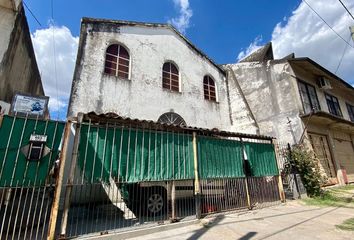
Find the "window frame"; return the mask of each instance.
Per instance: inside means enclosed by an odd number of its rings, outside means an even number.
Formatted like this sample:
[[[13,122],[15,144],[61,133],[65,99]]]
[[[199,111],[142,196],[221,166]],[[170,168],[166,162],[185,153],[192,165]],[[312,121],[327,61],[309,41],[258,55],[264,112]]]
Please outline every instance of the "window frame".
[[[115,42],[113,42],[108,45],[105,51],[105,56],[104,67],[103,71],[105,75],[112,76],[122,79],[126,80],[130,80],[131,78],[131,55],[130,51],[128,47],[121,43]],[[112,53],[108,53],[108,49],[112,46],[115,46],[113,45],[117,45],[118,49],[118,51],[117,55],[113,55]],[[123,48],[127,53],[129,58],[128,59],[122,56],[120,56],[120,48]],[[116,69],[112,68],[106,66],[107,61],[112,63],[112,64],[116,65]],[[107,55],[111,56],[117,59],[116,60],[116,61],[107,60]],[[106,72],[106,68],[108,68],[114,71],[114,74]],[[129,68],[125,71],[119,70],[120,65],[122,67]],[[127,65],[120,63],[120,60],[124,61],[128,61],[128,65]],[[127,75],[127,77],[120,76],[118,72],[122,72],[122,73]]]
[[[354,122],[354,105],[350,104],[347,102],[346,101],[346,105],[350,121]]]
[[[321,110],[321,106],[318,98],[317,91],[315,86],[307,82],[300,79],[297,79],[298,84],[298,88],[300,96],[301,102],[302,102],[303,110],[305,114],[311,113],[313,111],[319,111]],[[301,84],[303,84],[305,87],[306,92],[306,96],[309,102],[311,108],[311,112],[307,112],[305,105],[304,98],[300,85]],[[309,88],[313,88],[315,96],[315,100],[317,103],[318,109],[314,109],[315,107],[310,93]]]
[[[181,92],[181,77],[180,70],[177,64],[174,62],[170,60],[166,61],[162,64],[161,72],[162,74],[162,88],[169,91],[179,93]],[[168,78],[169,84],[168,82],[168,87],[165,87],[166,83],[165,84],[165,79],[164,74],[168,74],[169,75]],[[165,64],[170,64],[169,69],[170,69],[169,71],[165,71],[164,68]],[[171,83],[177,81],[171,76],[173,76],[177,77],[178,85],[178,86]],[[173,65],[175,67],[178,73],[173,73],[171,66]],[[178,90],[174,88],[178,87]]]
[[[340,106],[338,98],[332,95],[325,92],[325,97],[329,113],[335,116],[343,118],[343,116]],[[335,102],[332,100],[335,99],[337,104],[338,104],[338,110],[335,105]],[[333,104],[333,108],[332,110],[331,105],[332,103]],[[331,101],[331,104],[330,103],[329,105],[329,101]],[[330,100],[328,99],[329,97],[330,99]],[[339,111],[339,112],[336,111],[340,110]]]
[[[217,88],[215,80],[211,75],[207,74],[208,75],[204,75],[203,80],[203,93],[204,99],[213,102],[218,102],[218,99]],[[211,92],[210,86],[214,88],[214,96],[211,95],[212,90]],[[208,78],[208,84],[205,84],[205,78]],[[210,84],[210,79],[213,83],[213,85]],[[206,91],[207,91],[207,96],[206,94],[205,90]],[[207,86],[207,89],[206,88]]]

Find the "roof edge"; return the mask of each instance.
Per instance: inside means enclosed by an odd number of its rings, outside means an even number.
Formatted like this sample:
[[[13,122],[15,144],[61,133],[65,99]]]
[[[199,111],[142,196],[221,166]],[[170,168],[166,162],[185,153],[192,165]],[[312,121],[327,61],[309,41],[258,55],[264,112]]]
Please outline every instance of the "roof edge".
[[[297,57],[299,58],[288,59],[289,62],[306,61],[313,65],[322,71],[331,76],[337,80],[341,82],[350,89],[353,90],[354,90],[354,87],[350,84],[330,71],[319,64],[310,58],[308,57]]]
[[[174,32],[181,38],[195,51],[202,57],[206,59],[208,61],[215,67],[226,77],[226,73],[222,67],[217,64],[206,54],[201,50],[195,46],[192,42],[181,33],[172,25],[168,23],[154,23],[142,22],[134,21],[118,20],[114,20],[101,18],[97,18],[83,17],[81,20],[81,24],[90,23],[94,24],[97,23],[104,23],[117,24],[131,26],[139,26],[154,27],[167,28],[173,31]]]

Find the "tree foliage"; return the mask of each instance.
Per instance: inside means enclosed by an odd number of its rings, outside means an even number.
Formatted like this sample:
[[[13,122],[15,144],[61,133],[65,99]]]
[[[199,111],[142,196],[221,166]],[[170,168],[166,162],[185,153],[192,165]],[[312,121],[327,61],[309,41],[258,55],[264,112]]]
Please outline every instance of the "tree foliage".
[[[301,175],[301,179],[309,197],[319,196],[321,193],[321,184],[323,181],[320,171],[317,159],[309,152],[302,146],[295,146],[289,151],[288,156],[289,167],[294,168]]]

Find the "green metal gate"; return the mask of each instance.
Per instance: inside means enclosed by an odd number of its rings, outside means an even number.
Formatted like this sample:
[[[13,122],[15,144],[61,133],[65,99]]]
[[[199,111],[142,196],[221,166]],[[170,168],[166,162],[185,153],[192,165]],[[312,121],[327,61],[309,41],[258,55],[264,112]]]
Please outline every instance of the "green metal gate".
[[[42,239],[46,237],[50,214],[52,198],[55,187],[55,162],[58,158],[59,150],[59,146],[61,141],[63,130],[65,124],[61,122],[9,116],[5,115],[0,120],[0,220],[0,239]]]

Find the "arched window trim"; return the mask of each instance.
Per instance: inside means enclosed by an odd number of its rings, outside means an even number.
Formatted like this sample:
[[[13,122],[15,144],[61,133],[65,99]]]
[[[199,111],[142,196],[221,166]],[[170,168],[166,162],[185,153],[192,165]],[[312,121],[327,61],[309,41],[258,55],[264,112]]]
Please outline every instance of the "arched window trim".
[[[218,102],[218,88],[217,84],[215,80],[210,74],[205,74],[207,75],[204,75],[202,83],[203,83],[203,95],[205,100],[213,101],[214,102]],[[210,96],[210,92],[208,87],[208,97],[206,97],[205,92],[205,87],[204,80],[207,76],[208,77],[212,80],[214,84],[215,94],[215,100],[212,99],[212,96]]]
[[[104,61],[103,70],[104,74],[111,76],[115,76],[115,77],[127,80],[130,80],[131,78],[132,60],[131,56],[131,52],[129,48],[124,44],[120,42],[116,41],[111,41],[113,42],[109,42],[105,50],[104,55]],[[118,71],[115,75],[111,74],[105,72],[106,65],[107,51],[110,46],[112,46],[113,45],[117,45],[123,47],[127,52],[129,56],[129,59],[126,59],[129,61],[128,78],[123,78],[118,76]]]
[[[177,63],[172,60],[166,60],[162,65],[161,69],[162,77],[162,88],[165,89],[169,90],[170,91],[177,92],[181,92],[181,76],[180,69]],[[163,75],[164,71],[163,68],[166,63],[168,63],[172,64],[177,68],[178,74],[178,91],[171,89],[171,85],[170,88],[167,88],[163,87]]]
[[[159,116],[157,123],[158,122],[164,124],[179,126],[187,126],[185,120],[179,114],[172,111],[168,112],[166,112]]]

